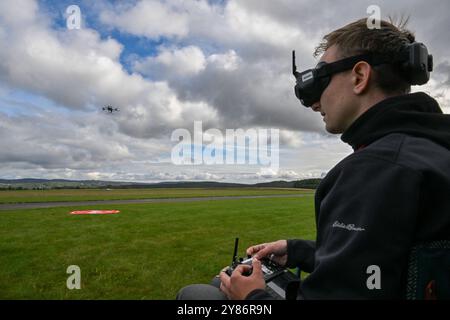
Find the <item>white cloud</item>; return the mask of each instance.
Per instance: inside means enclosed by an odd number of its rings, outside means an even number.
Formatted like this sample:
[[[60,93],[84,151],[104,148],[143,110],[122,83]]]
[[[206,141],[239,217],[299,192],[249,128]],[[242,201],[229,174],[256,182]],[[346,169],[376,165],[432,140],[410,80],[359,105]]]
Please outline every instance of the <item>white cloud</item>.
[[[126,4],[118,5],[114,11],[103,11],[100,15],[100,20],[104,23],[113,26],[130,33],[157,39],[163,36],[169,37],[174,36],[185,36],[188,31],[187,21],[189,16],[184,12],[177,12],[177,10],[158,1],[140,1],[134,6],[130,6]]]
[[[22,0],[13,1],[0,1],[0,17],[3,22],[7,25],[24,28],[28,27],[36,23],[36,17],[38,10],[38,5],[36,1]]]
[[[158,55],[154,57],[148,57],[142,61],[137,60],[134,64],[134,70],[150,77],[151,78],[172,78],[177,77],[181,78],[194,75],[198,73],[206,67],[206,59],[201,49],[195,46],[188,46],[180,49],[160,48],[160,51]]]
[[[170,0],[103,2],[91,8],[97,21],[84,24],[81,30],[67,30],[56,27],[45,6],[47,2],[19,0],[0,2],[0,105],[8,107],[0,115],[1,176],[30,176],[80,178],[96,177],[100,179],[149,181],[186,180],[257,181],[319,176],[352,151],[336,137],[326,135],[319,115],[301,106],[293,94],[294,79],[291,73],[291,49],[296,49],[299,70],[313,66],[312,51],[322,35],[333,29],[365,15],[369,1],[348,2],[325,0],[319,6],[303,0],[262,1],[258,0],[229,0],[222,4],[203,0],[196,1]],[[280,128],[280,169],[277,173],[264,169],[241,166],[219,166],[175,167],[169,162],[171,149],[170,134],[176,128],[192,129],[193,121],[202,120],[205,128]],[[449,22],[445,15],[449,5],[443,0],[432,6],[413,1],[407,3],[412,12],[411,29],[416,29],[419,41],[427,43],[439,66],[428,85],[416,89],[427,91],[438,100],[448,114],[450,102],[448,70],[443,67],[448,60],[448,32],[435,30],[448,30]],[[138,37],[140,43],[161,43],[153,56],[122,56],[128,43],[102,35],[88,26],[99,25],[105,33],[104,27]],[[403,8],[406,2],[381,1],[380,5],[384,16]],[[15,96],[16,90],[27,94],[31,100],[33,95],[47,98],[57,105],[36,99],[31,103]],[[111,104],[120,108],[120,112],[110,115],[101,113],[101,106]],[[120,62],[124,57],[134,68],[131,74]],[[433,24],[429,23],[429,16],[434,16]]]
[[[217,66],[217,67],[226,71],[233,71],[237,70],[242,62],[242,60],[233,49],[229,50],[225,53],[221,54],[214,54],[210,55],[207,59],[208,63]]]
[[[185,119],[192,119],[190,113],[195,112],[196,118],[211,122],[215,116],[214,109],[205,102],[181,102],[176,95],[167,85],[165,81],[152,82],[137,74],[127,74],[119,60],[123,45],[111,38],[101,39],[99,34],[92,29],[70,30],[53,30],[39,21],[48,21],[48,17],[41,13],[28,9],[36,3],[30,0],[20,2],[21,10],[33,13],[17,17],[27,23],[26,28],[10,19],[0,20],[1,29],[9,31],[0,36],[0,45],[3,49],[0,53],[0,80],[12,87],[18,88],[42,95],[67,108],[90,111],[98,109],[107,104],[120,106],[121,112],[115,119],[119,129],[134,137],[147,137],[164,135],[168,129],[187,125]],[[175,63],[175,67],[182,67],[190,71],[201,67],[205,59],[197,47],[190,47],[183,51],[161,56],[161,61],[167,64]],[[200,61],[192,67],[191,61],[196,57]],[[5,9],[1,14],[5,16],[12,13]]]
[[[282,21],[274,19],[271,15],[266,12],[260,12],[256,13],[253,11],[248,9],[243,6],[241,1],[230,1],[227,6],[225,12],[230,32],[248,41],[256,41],[269,44],[273,46],[291,49],[293,44],[302,37],[302,33],[300,29],[284,24]]]
[[[114,124],[107,121],[102,124],[100,120],[95,126],[88,118],[73,119],[49,112],[45,112],[26,116],[6,116],[0,112],[0,134],[8,139],[0,139],[0,148],[5,151],[0,154],[0,161],[4,163],[25,162],[30,164],[47,168],[60,168],[83,169],[100,167],[107,162],[111,163],[129,160],[132,156],[129,151],[127,145],[115,139],[111,139],[102,133],[103,126],[114,126]]]

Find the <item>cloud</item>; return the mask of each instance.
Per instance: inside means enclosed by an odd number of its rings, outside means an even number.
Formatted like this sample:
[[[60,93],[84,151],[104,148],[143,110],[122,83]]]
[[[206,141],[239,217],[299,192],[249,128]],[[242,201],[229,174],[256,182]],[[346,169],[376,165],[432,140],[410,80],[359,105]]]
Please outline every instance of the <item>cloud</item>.
[[[450,65],[449,61],[445,61],[436,66],[434,71],[440,76],[444,78],[442,84],[442,85],[446,86],[450,86]]]
[[[100,13],[100,21],[104,23],[130,33],[143,36],[154,39],[162,37],[185,36],[188,30],[187,22],[189,18],[185,12],[178,12],[171,7],[158,1],[139,1],[136,5],[132,6],[126,3],[119,4],[111,10],[107,10]]]
[[[205,68],[206,60],[204,55],[201,49],[195,46],[189,46],[178,49],[160,48],[160,51],[158,55],[154,57],[148,57],[142,61],[136,60],[132,69],[151,78],[157,78],[161,79],[191,76],[196,74]]]
[[[2,18],[0,24],[2,31],[8,30],[8,32],[0,32],[0,45],[3,49],[0,53],[0,81],[11,87],[19,88],[48,98],[66,108],[90,112],[108,104],[118,105],[122,112],[115,119],[118,129],[133,137],[142,138],[165,135],[169,129],[187,125],[192,118],[190,114],[195,112],[195,118],[213,122],[216,115],[213,108],[204,102],[181,102],[165,81],[151,81],[136,73],[130,74],[126,72],[119,60],[124,45],[111,38],[102,39],[97,31],[91,29],[71,30],[63,29],[57,30],[49,28],[48,17],[37,10],[36,1],[20,1],[14,9],[2,2],[3,9],[0,14]],[[192,58],[192,54],[202,54],[192,46],[180,54]],[[21,21],[9,19],[9,14],[15,14],[16,10],[29,12],[25,15],[17,15]],[[162,62],[170,63],[170,55],[161,57]],[[180,55],[176,52],[172,61],[176,62]]]
[[[293,93],[294,79],[291,73],[291,50],[296,49],[299,70],[316,64],[311,52],[324,34],[353,20],[367,16],[366,10],[372,1],[323,1],[318,5],[306,0],[285,0],[275,1],[245,0],[220,2],[171,0],[96,2],[91,6],[81,30],[68,30],[58,25],[53,1],[0,1],[0,118],[1,176],[40,176],[148,181],[207,179],[226,181],[261,181],[265,179],[286,179],[320,175],[351,152],[350,148],[325,133],[320,116],[301,106]],[[225,167],[176,167],[169,162],[172,143],[169,139],[172,131],[177,128],[192,130],[193,122],[202,120],[204,129],[280,128],[280,163],[282,167],[277,174],[266,169],[233,166]],[[437,98],[447,113],[450,102],[448,50],[450,21],[447,17],[449,2],[436,0],[432,6],[417,0],[393,2],[378,1],[383,17],[392,14],[411,14],[410,29],[416,32],[417,40],[426,43],[435,60],[436,69],[429,84],[413,89],[426,91]],[[120,112],[110,115],[101,113],[101,106],[111,104],[120,108]],[[149,54],[143,55],[142,45]]]
[[[38,5],[36,1],[22,0],[14,1],[14,5],[12,5],[12,2],[4,1],[0,2],[0,17],[4,24],[17,28],[31,25],[36,23],[36,16],[38,13]],[[0,29],[4,32],[5,30],[4,26]]]
[[[52,169],[57,168],[84,169],[98,168],[107,163],[113,163],[119,160],[123,161],[132,158],[127,146],[115,140],[111,140],[101,132],[113,123],[105,123],[94,126],[86,119],[69,119],[47,112],[27,116],[10,116],[0,113],[0,134],[9,139],[0,139],[0,148],[5,151],[0,154],[0,163],[14,163],[21,162],[40,167]],[[39,124],[37,129],[35,123]]]
[[[136,86],[132,78],[128,77],[123,73],[122,68],[116,61],[122,49],[122,45],[112,39],[101,41],[98,34],[94,31],[89,29],[73,32],[68,30],[60,31],[51,30],[47,24],[48,20],[36,10],[35,2],[23,0],[13,6],[16,10],[11,13],[7,2],[1,2],[5,8],[0,8],[1,23],[0,44],[4,49],[0,53],[0,80],[12,86],[44,95],[69,108],[86,108],[89,104],[106,102],[105,91],[114,92],[119,92],[119,86],[123,87],[125,83],[132,88]],[[25,15],[19,15],[13,21],[7,17],[13,14],[17,11],[29,13]]]

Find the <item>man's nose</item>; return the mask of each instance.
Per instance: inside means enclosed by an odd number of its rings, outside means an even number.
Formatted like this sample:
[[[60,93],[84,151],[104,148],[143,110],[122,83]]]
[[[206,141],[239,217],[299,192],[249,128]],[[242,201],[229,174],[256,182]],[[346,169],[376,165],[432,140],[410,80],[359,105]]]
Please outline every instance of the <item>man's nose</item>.
[[[313,111],[318,112],[319,112],[321,107],[320,102],[315,102],[311,107]]]

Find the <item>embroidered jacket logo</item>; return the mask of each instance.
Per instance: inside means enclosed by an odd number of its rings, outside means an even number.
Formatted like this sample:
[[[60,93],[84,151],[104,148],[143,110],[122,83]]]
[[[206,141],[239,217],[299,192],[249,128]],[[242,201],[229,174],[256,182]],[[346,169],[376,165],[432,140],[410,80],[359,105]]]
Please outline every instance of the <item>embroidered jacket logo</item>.
[[[345,229],[351,231],[365,231],[365,228],[355,227],[355,225],[353,224],[349,224],[347,225],[341,222],[337,221],[335,221],[332,226],[334,228],[340,228]]]

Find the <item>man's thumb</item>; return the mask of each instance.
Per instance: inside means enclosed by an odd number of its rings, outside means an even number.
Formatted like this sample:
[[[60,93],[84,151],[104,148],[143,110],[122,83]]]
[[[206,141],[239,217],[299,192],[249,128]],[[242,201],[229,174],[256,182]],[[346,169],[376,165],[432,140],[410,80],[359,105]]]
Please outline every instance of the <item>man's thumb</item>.
[[[266,248],[263,249],[259,251],[253,256],[254,258],[259,260],[265,257],[267,254],[269,250]]]
[[[253,259],[252,264],[252,275],[257,274],[263,275],[262,274],[262,272],[261,261],[257,259]]]

